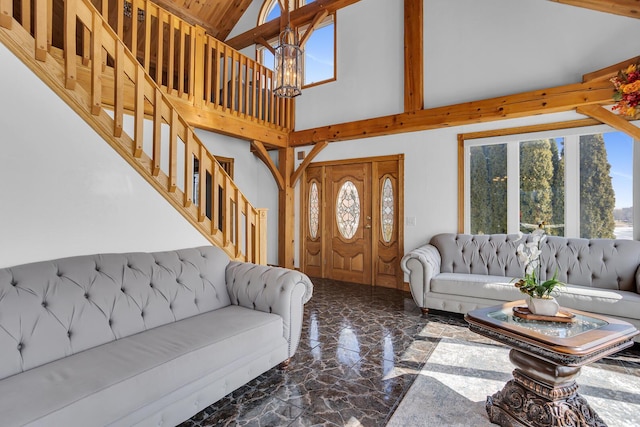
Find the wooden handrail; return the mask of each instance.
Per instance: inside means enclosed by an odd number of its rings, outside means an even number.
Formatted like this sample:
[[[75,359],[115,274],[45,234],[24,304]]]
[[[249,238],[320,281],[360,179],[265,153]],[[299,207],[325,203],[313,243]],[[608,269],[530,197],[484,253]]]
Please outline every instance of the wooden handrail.
[[[266,264],[266,212],[253,207],[171,103],[164,90],[159,87],[140,62],[89,0],[65,0],[62,24],[64,39],[63,47],[64,58],[60,86],[74,92],[74,98],[87,97],[80,102],[88,112],[85,116],[96,116],[95,124],[106,116],[110,123],[109,141],[151,183],[170,201],[213,243],[221,247],[234,259]],[[35,49],[26,49],[37,61],[54,61],[51,55],[47,55],[47,36],[55,23],[51,17],[51,2],[37,0],[28,6],[20,5],[20,20],[30,24],[22,28],[32,33]],[[102,77],[109,69],[113,74],[113,110],[107,113],[102,104],[103,92]],[[83,87],[78,77],[79,70],[84,64],[90,71],[89,84]],[[14,13],[12,2],[0,0],[0,16],[6,13],[11,17]],[[0,19],[0,26],[7,29],[20,26],[17,20]],[[133,130],[126,131],[125,110],[133,113]],[[125,108],[125,98],[133,102],[134,108]],[[133,86],[132,95],[124,92],[124,86]],[[149,153],[145,152],[145,138],[151,146]],[[30,26],[32,14],[35,19],[35,29]],[[148,122],[151,122],[151,132],[145,132]],[[180,83],[177,90],[187,87]],[[37,53],[44,49],[45,54]]]
[[[111,26],[158,85],[167,93],[182,98],[197,107],[224,111],[268,125],[287,130],[293,129],[293,101],[280,99],[274,96],[272,71],[206,33],[202,27],[192,25],[149,0],[131,0],[130,17],[124,15],[124,1],[92,0],[93,4],[108,20]]]

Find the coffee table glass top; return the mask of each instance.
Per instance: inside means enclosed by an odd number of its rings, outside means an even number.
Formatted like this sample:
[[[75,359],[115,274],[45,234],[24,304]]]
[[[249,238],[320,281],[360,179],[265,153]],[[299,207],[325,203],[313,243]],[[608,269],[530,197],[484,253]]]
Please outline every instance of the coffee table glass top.
[[[604,320],[582,314],[575,313],[574,321],[569,323],[531,320],[521,318],[514,315],[511,307],[500,310],[491,312],[486,315],[493,319],[511,325],[517,326],[542,335],[559,338],[568,338],[573,337],[585,332],[600,328],[609,324]]]

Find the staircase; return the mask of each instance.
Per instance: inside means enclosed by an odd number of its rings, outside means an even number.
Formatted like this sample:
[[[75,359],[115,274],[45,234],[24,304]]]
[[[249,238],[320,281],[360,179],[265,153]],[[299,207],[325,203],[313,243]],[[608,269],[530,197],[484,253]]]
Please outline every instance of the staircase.
[[[65,0],[61,11],[52,0],[21,1],[15,11],[13,0],[0,0],[0,40],[50,87],[213,244],[222,248],[233,259],[266,264],[266,210],[254,208],[206,148],[163,91],[89,0]],[[56,33],[63,36],[59,47],[52,47]],[[111,79],[113,84],[104,84]],[[108,98],[112,103],[103,103]]]

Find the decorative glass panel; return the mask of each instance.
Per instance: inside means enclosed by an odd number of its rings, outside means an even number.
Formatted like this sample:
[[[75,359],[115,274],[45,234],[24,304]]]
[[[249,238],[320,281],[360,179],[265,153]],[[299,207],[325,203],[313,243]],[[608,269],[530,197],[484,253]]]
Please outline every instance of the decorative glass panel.
[[[389,243],[392,238],[394,222],[394,197],[391,179],[388,176],[383,183],[381,197],[381,227],[383,242]]]
[[[316,239],[318,235],[319,223],[319,196],[318,187],[316,182],[312,182],[310,189],[309,198],[309,230],[311,239]]]
[[[360,213],[360,202],[357,189],[353,182],[347,180],[341,187],[337,197],[336,206],[336,219],[339,231],[344,238],[351,239],[355,234],[358,228]]]

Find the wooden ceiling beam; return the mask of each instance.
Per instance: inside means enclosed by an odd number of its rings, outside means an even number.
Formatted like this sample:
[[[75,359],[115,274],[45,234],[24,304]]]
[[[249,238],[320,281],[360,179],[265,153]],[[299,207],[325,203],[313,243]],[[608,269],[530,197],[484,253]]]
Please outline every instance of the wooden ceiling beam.
[[[424,108],[424,57],[423,34],[423,0],[404,0],[404,111],[407,112],[421,110]]]
[[[310,23],[319,12],[325,9],[329,15],[337,10],[358,2],[359,0],[317,0],[297,9],[290,11],[291,27],[298,27]],[[267,40],[277,37],[280,32],[280,24],[279,20],[273,20],[268,22],[225,41],[226,44],[237,50],[240,50],[256,43],[256,38],[261,37]]]
[[[611,13],[614,14],[634,18],[640,18],[640,0],[549,0],[551,1],[563,4],[585,8],[601,12]]]
[[[304,46],[313,32],[316,28],[328,15],[328,13],[326,9],[317,14],[313,19],[309,26],[307,28],[304,34],[299,42],[301,48],[304,48]]]
[[[610,111],[598,105],[585,105],[577,108],[576,111],[579,113],[595,119],[620,131],[625,133],[636,140],[640,140],[640,129],[621,116]]]
[[[339,141],[456,126],[468,124],[479,123],[558,112],[569,111],[583,105],[612,103],[613,87],[609,81],[596,81],[592,82],[579,83],[483,100],[380,117],[292,132],[289,136],[289,144],[293,147],[314,144],[321,141]]]
[[[261,45],[271,52],[271,54],[275,55],[275,48],[268,43],[268,41],[261,37],[259,37],[256,39],[256,43]]]
[[[184,119],[193,127],[219,133],[237,138],[251,141],[258,138],[271,148],[280,148],[287,146],[287,132],[263,125],[255,124],[234,114],[221,111],[209,111],[178,101],[175,97],[171,97],[172,102]]]
[[[215,25],[202,19],[195,14],[188,11],[188,8],[181,7],[170,0],[153,0],[153,2],[170,13],[192,25],[197,25],[202,27],[207,34],[214,36],[219,32]]]
[[[218,18],[218,22],[213,23],[218,29],[217,34],[211,34],[215,39],[222,40],[226,39],[235,26],[252,2],[252,0],[235,0],[228,2],[227,8],[224,14]]]
[[[640,63],[640,56],[638,56],[604,68],[587,74],[583,75],[583,82],[602,80],[608,80],[617,75],[620,70],[626,69],[629,65],[634,64]]]

